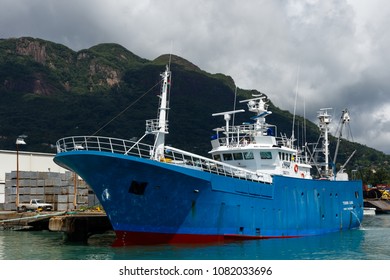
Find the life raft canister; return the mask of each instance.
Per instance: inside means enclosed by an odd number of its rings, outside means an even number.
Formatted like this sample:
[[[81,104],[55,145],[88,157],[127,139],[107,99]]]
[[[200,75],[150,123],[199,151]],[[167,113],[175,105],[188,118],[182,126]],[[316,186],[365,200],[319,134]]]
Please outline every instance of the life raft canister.
[[[298,171],[298,165],[296,163],[294,167],[294,172],[297,173]]]

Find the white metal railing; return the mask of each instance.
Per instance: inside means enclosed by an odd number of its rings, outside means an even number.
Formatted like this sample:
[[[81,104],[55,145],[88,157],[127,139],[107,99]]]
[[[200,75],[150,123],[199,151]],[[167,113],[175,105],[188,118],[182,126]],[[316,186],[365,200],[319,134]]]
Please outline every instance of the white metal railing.
[[[128,140],[113,138],[97,136],[76,136],[72,137],[68,137],[58,140],[56,144],[58,153],[81,150],[88,150],[109,152],[114,153],[131,155],[143,158],[149,158],[153,147],[152,145],[142,143]]]
[[[146,120],[146,131],[147,133],[151,133],[159,131],[160,129],[159,119],[149,119],[151,120]],[[166,121],[165,124],[165,131],[168,131],[168,121]]]
[[[187,152],[181,150],[176,148],[170,147],[166,147],[163,161],[177,165],[185,166],[211,173],[213,173],[224,176],[233,177],[246,180],[253,181],[268,183],[272,183],[272,176],[269,174],[250,171],[214,160],[194,154]]]
[[[219,146],[226,146],[230,147],[237,146],[237,147],[246,146],[249,144],[260,144],[262,143],[257,143],[253,138],[245,136],[238,136],[238,137],[233,135],[228,138],[229,142],[229,145],[227,145],[227,137],[223,136],[215,139],[212,141],[216,141],[216,145]],[[285,141],[280,137],[274,137],[275,139],[276,145],[282,146],[286,146],[288,145],[287,141]]]
[[[229,143],[229,147],[234,146],[245,146],[250,143],[256,144],[256,135],[260,135],[272,137],[274,138],[277,145],[284,146],[288,146],[288,139],[283,137],[277,137],[277,127],[273,125],[268,125],[260,127],[256,124],[244,124],[246,125],[232,126],[228,126],[228,133],[226,133],[226,127],[224,127],[220,130],[218,130],[224,134],[223,136],[219,135],[213,139],[218,141],[214,142],[218,146],[227,146],[227,143]],[[268,129],[273,128],[273,134],[268,136]],[[228,139],[230,141],[225,141]]]
[[[165,147],[164,158],[160,159],[161,162],[177,165],[202,171],[245,180],[268,183],[272,183],[272,176],[269,174],[250,171],[214,160],[194,154],[172,147]],[[114,138],[95,136],[76,136],[72,137],[68,137],[58,140],[56,144],[58,153],[61,153],[80,150],[83,151],[88,150],[115,153],[134,156],[142,158],[146,158],[150,159],[152,154],[153,146],[151,145],[139,142]]]

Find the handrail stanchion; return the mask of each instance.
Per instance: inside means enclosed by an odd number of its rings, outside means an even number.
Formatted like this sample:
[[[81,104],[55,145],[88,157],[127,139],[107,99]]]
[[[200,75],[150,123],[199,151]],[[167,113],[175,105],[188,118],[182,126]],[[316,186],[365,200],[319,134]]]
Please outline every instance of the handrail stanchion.
[[[76,149],[76,145],[74,137],[72,137],[73,147],[74,151]]]
[[[122,140],[123,147],[122,145],[123,149],[123,153],[125,153],[127,149],[126,150],[127,146],[126,148],[126,144],[125,140]]]
[[[84,139],[85,149],[88,150],[88,141],[87,137],[84,137]]]
[[[98,151],[101,151],[101,149],[99,137],[96,138],[97,142],[97,145]]]
[[[114,153],[113,149],[112,142],[111,138],[109,138],[110,149],[112,153]]]

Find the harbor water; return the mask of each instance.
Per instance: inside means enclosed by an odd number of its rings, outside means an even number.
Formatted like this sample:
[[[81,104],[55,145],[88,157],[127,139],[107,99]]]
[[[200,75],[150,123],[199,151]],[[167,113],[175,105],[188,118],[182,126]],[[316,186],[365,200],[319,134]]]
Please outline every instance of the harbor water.
[[[256,240],[220,244],[179,246],[169,245],[125,247],[117,248],[110,246],[114,238],[113,233],[91,236],[87,244],[69,243],[64,240],[62,233],[45,231],[0,231],[0,260],[7,260],[390,260],[390,214],[372,216],[365,216],[360,229],[334,233],[328,235],[299,238]]]

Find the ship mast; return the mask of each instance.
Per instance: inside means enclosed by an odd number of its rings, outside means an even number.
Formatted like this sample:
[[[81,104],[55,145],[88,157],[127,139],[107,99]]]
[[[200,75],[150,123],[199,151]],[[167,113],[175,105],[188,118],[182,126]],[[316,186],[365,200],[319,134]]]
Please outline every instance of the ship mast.
[[[344,126],[349,123],[350,119],[349,113],[347,109],[346,109],[342,111],[342,114],[340,122],[341,126],[340,128],[338,137],[337,142],[334,158],[333,161],[335,165],[338,153],[339,146],[341,139]]]
[[[322,143],[324,158],[325,156],[325,170],[324,174],[326,178],[330,176],[329,167],[329,141],[328,137],[329,131],[329,127],[328,127],[331,122],[331,117],[328,113],[328,110],[330,110],[333,108],[321,108],[319,114],[318,113],[319,122],[319,126],[321,134],[323,138],[323,143]]]
[[[168,134],[168,117],[169,103],[170,81],[171,73],[167,64],[165,72],[161,73],[162,81],[161,94],[159,95],[160,101],[158,113],[158,119],[152,120],[148,120],[146,124],[146,132],[149,134],[155,134],[155,139],[153,149],[151,152],[151,158],[155,160],[162,160],[164,157],[165,135]]]

